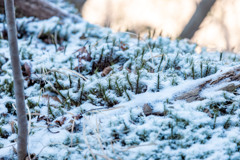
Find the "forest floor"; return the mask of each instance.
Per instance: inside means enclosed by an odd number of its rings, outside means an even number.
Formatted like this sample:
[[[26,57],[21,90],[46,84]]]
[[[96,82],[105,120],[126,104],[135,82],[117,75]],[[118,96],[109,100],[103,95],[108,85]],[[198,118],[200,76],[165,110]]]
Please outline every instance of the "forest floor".
[[[114,33],[108,28],[103,28],[84,22],[74,22],[68,19],[62,20],[54,17],[48,20],[38,20],[31,18],[25,18],[17,19],[19,45],[19,49],[24,80],[29,128],[29,141],[28,150],[32,157],[40,159],[121,159],[125,160],[146,159],[156,160],[161,159],[240,159],[240,98],[239,81],[222,75],[227,75],[235,69],[233,74],[238,76],[240,61],[240,56],[231,53],[221,52],[208,52],[202,47],[200,52],[196,53],[197,44],[190,43],[186,40],[172,40],[168,38],[160,37],[152,39],[154,33],[140,37],[132,33]],[[0,158],[7,159],[16,159],[17,126],[12,74],[8,45],[5,33],[6,29],[3,24],[3,15],[0,15],[2,35],[0,43]],[[184,93],[195,92],[197,90],[197,98],[189,100]],[[226,89],[226,86],[235,86],[232,90]],[[211,80],[214,85],[205,84]]]

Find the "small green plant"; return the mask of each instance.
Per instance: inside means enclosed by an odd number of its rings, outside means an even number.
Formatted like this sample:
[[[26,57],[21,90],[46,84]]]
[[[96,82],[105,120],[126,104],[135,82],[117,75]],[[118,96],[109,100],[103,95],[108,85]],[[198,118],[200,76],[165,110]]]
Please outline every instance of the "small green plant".
[[[149,132],[147,130],[143,129],[143,130],[137,132],[136,135],[138,135],[140,140],[144,142],[148,141],[149,137]]]
[[[195,75],[194,62],[191,69],[192,71],[192,78],[195,79]]]
[[[63,90],[64,88],[59,82],[58,80],[60,78],[56,76],[58,75],[56,74],[58,73],[54,72],[54,76],[56,84],[55,82],[55,88],[58,90]]]
[[[172,80],[171,84],[172,86],[176,86],[178,84],[175,77],[173,77]]]
[[[205,74],[205,76],[208,76],[210,74],[211,70],[211,66],[209,66],[208,62],[207,64]]]
[[[228,129],[231,125],[231,121],[230,117],[229,117],[226,122],[225,122],[223,127],[225,128],[223,129]]]
[[[72,88],[72,79],[70,74],[68,75],[69,83],[70,88]]]
[[[81,86],[81,80],[82,79],[78,78],[77,86],[77,90],[78,92]]]
[[[139,92],[139,84],[140,78],[141,74],[140,76],[140,72],[141,71],[137,70],[137,76],[136,83],[136,87],[135,94],[138,94]]]
[[[219,62],[220,61],[222,61],[223,53],[224,52],[220,52]]]
[[[29,108],[35,108],[33,107],[37,106],[36,102],[35,102],[32,100],[28,98],[27,100],[27,104]]]
[[[50,115],[54,120],[56,117],[54,114],[50,104],[50,99],[48,99],[48,105],[47,103],[48,111],[48,115]]]
[[[168,112],[167,108],[165,103],[163,104],[164,106],[164,116],[166,116]]]
[[[171,130],[171,133],[169,139],[173,139],[174,137],[174,130],[173,132],[174,127],[172,123],[168,122],[170,123],[168,125]]]
[[[123,134],[128,134],[130,131],[130,129],[124,121],[123,120],[123,124],[124,126],[122,130]]]
[[[202,79],[203,76],[203,63],[201,61],[200,66],[200,73]]]
[[[218,69],[217,66],[217,64],[214,69],[214,73],[216,73]]]
[[[130,80],[129,75],[130,74],[126,74],[126,78],[128,83],[130,87],[132,92],[133,92],[133,86]]]
[[[80,94],[79,101],[81,105],[83,102],[84,89],[85,85],[86,84],[82,83]]]
[[[127,88],[125,85],[123,88],[126,95],[129,101],[131,100],[131,99],[128,93]]]
[[[162,63],[164,59],[164,54],[162,54],[161,58],[158,68],[158,70],[156,71],[160,72],[160,70]]]
[[[234,104],[233,103],[232,108],[230,111],[230,114],[233,115],[234,115],[236,105]]]
[[[157,91],[161,90],[160,89],[160,74],[158,72],[157,81]]]
[[[110,78],[108,78],[108,87],[106,87],[110,90],[112,90],[112,84],[111,83],[112,79]]]
[[[59,24],[55,24],[57,25],[51,29],[45,29],[44,27],[38,35],[39,40],[40,39],[47,44],[54,44],[55,46],[56,51],[57,49],[57,45],[59,45],[63,44],[64,41],[68,41],[69,37],[67,30],[68,30],[68,27],[64,28],[60,26],[62,25]]]
[[[114,141],[116,141],[120,140],[120,136],[116,129],[113,129],[111,135],[112,136]]]
[[[235,62],[237,57],[236,58],[236,54],[233,59],[233,62]]]
[[[120,88],[119,81],[119,77],[117,77],[115,81],[115,84],[116,92],[118,96],[122,96],[122,89]]]
[[[213,110],[214,114],[214,120],[213,129],[217,128],[216,127],[216,122],[217,118],[219,115],[219,109],[215,107]]]

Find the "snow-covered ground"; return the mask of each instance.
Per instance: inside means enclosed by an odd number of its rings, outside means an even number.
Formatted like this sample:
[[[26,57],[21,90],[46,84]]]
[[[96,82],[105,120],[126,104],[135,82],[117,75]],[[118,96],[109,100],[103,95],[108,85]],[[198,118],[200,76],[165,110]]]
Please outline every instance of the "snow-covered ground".
[[[216,52],[208,53],[203,47],[200,53],[196,53],[197,44],[191,44],[184,40],[173,40],[161,37],[153,40],[147,35],[141,38],[131,33],[112,33],[111,29],[98,27],[85,22],[75,23],[70,20],[61,21],[54,17],[48,20],[38,21],[31,18],[23,18],[17,20],[19,28],[19,47],[22,66],[24,72],[26,100],[29,124],[29,153],[36,155],[38,159],[121,159],[125,160],[146,159],[154,160],[161,159],[236,159],[240,159],[240,110],[239,106],[240,100],[240,91],[237,90],[233,93],[210,88],[201,93],[202,100],[189,103],[183,100],[175,100],[176,96],[197,86],[207,80],[216,78],[221,74],[240,64],[240,56],[229,53],[222,53]],[[17,157],[14,151],[16,147],[17,130],[16,111],[14,107],[14,98],[11,68],[7,41],[1,38],[0,46],[0,158],[13,159]],[[143,111],[144,104],[152,108],[154,112],[165,113],[162,115],[145,115]],[[0,29],[3,30],[2,23]]]

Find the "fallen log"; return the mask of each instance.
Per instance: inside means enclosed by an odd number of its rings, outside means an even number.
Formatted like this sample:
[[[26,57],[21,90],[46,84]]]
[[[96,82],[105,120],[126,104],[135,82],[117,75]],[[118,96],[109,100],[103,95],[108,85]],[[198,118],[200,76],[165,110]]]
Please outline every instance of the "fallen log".
[[[199,100],[203,100],[204,98],[200,96],[200,93],[205,89],[216,86],[217,85],[221,85],[225,86],[217,89],[220,90],[229,92],[233,92],[237,89],[240,88],[240,66],[238,66],[227,72],[225,72],[222,74],[218,76],[216,76],[216,78],[209,79],[199,85],[191,90],[183,93],[179,95],[174,99],[177,100],[186,100],[187,102],[191,102]],[[234,83],[234,81],[237,82],[239,83]]]
[[[45,0],[15,0],[16,12],[16,16],[19,17],[35,17],[39,19],[47,19],[52,17],[55,16],[62,18],[66,18],[68,17],[81,20],[78,18],[69,14],[68,14],[61,9],[53,5],[52,3]],[[2,0],[0,2],[0,13],[4,13],[4,4]]]

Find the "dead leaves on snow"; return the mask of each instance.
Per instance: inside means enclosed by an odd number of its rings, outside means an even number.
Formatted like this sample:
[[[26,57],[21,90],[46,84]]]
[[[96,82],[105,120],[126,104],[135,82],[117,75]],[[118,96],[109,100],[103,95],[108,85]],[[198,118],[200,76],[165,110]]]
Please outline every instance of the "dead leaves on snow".
[[[110,71],[112,71],[112,68],[109,66],[105,68],[104,69],[101,75],[103,77],[104,77],[109,74]]]
[[[145,116],[153,115],[158,116],[164,116],[168,113],[160,112],[153,112],[153,110],[151,106],[147,103],[145,104],[144,105],[142,109]]]
[[[43,98],[48,99],[53,99],[51,100],[61,103],[63,102],[56,96],[51,96],[47,94],[46,95],[42,95]]]

